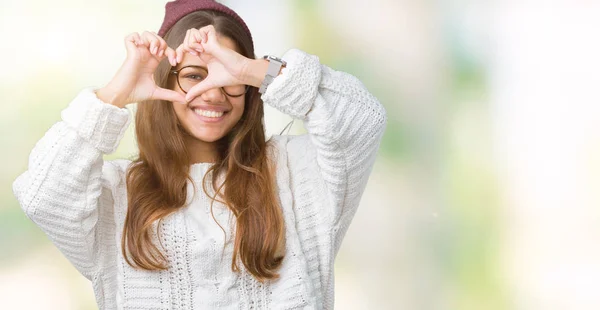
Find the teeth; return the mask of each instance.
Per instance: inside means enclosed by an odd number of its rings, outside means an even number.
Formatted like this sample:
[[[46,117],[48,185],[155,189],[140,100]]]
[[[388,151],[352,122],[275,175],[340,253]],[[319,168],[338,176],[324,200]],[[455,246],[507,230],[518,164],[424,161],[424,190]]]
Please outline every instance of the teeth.
[[[194,109],[193,111],[197,114],[202,116],[214,118],[218,118],[222,116],[225,113],[223,112],[210,111],[199,109]]]

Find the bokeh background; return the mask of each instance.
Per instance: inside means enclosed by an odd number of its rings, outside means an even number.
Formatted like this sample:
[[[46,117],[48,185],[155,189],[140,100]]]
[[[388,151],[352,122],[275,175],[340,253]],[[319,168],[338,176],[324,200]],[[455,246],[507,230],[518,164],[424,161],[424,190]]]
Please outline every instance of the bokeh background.
[[[600,309],[600,108],[600,17],[599,1],[495,0],[322,0],[224,0],[246,20],[255,37],[257,56],[269,54],[281,55],[292,46],[319,56],[322,63],[357,76],[386,107],[389,121],[379,156],[365,194],[336,262],[336,309],[430,309],[485,310],[508,309]],[[0,309],[96,309],[92,287],[67,261],[20,209],[12,193],[12,181],[26,169],[29,152],[82,87],[107,84],[124,59],[123,37],[132,31],[159,30],[166,1],[146,0],[75,1],[3,0],[0,5],[0,58],[4,60],[0,74],[0,161]],[[279,133],[291,119],[267,106],[267,134]],[[117,151],[106,159],[132,156],[135,152],[132,125]],[[295,121],[290,134],[304,133],[302,122]]]

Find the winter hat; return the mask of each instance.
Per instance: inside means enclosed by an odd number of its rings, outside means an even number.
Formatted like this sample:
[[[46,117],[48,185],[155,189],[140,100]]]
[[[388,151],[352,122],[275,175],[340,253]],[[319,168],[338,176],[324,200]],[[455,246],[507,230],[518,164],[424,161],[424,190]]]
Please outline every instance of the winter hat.
[[[202,10],[211,10],[223,13],[235,19],[243,28],[249,36],[252,44],[253,42],[251,33],[248,27],[241,17],[230,8],[213,0],[177,0],[166,3],[165,8],[165,17],[162,25],[158,33],[159,36],[163,37],[174,24],[186,15],[192,12]]]

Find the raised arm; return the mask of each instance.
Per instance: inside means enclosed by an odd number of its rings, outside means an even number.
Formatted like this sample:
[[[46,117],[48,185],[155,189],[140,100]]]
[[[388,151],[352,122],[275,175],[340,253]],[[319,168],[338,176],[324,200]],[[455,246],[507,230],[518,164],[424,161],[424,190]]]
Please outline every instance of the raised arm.
[[[102,190],[102,175],[103,163],[102,154],[114,152],[130,121],[129,111],[102,102],[95,95],[92,88],[84,88],[61,114],[62,120],[52,126],[37,143],[31,152],[29,158],[28,170],[21,174],[13,183],[13,192],[27,216],[40,227],[57,247],[84,276],[91,280],[97,271],[101,248],[98,242],[100,228],[98,222],[99,215],[98,205]]]
[[[374,163],[387,120],[385,109],[357,78],[347,73],[334,70],[320,63],[318,57],[293,48],[282,57],[287,61],[287,66],[273,82],[262,97],[264,102],[295,118],[303,120],[308,133],[309,146],[315,149],[318,169],[326,185],[332,207],[326,214],[331,222],[334,238],[336,253],[358,205]]]
[[[115,166],[104,165],[102,154],[113,153],[131,120],[128,110],[123,107],[130,103],[157,100],[185,102],[183,95],[175,91],[159,87],[154,80],[154,73],[159,63],[167,57],[172,66],[177,64],[175,51],[166,45],[165,41],[154,33],[146,31],[141,34],[133,33],[123,38],[128,55],[113,78],[106,86],[96,90],[92,87],[83,89],[61,114],[63,120],[52,126],[31,152],[28,169],[13,182],[13,191],[24,211],[47,235],[81,273],[91,279],[97,271],[102,246],[114,242],[112,233],[107,229],[114,229],[114,220],[103,221],[102,215],[111,214],[110,210],[98,210],[99,200],[105,189],[109,199],[112,177],[116,171],[102,171]],[[101,225],[107,225],[106,231]]]

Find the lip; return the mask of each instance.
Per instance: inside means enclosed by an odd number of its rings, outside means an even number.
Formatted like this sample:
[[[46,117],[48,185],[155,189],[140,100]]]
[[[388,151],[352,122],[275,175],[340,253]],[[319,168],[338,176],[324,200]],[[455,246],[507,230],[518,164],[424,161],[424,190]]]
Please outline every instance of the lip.
[[[192,110],[196,109],[200,109],[208,111],[223,112],[227,112],[230,110],[227,108],[222,106],[218,106],[210,105],[198,104],[200,105],[195,105],[188,107]]]
[[[226,111],[221,117],[215,118],[203,116],[196,113],[191,108],[190,112],[197,118],[201,121],[208,123],[216,123],[221,121],[226,117],[227,113]],[[215,111],[217,110],[213,110],[211,111]],[[216,111],[219,112],[221,111]]]

